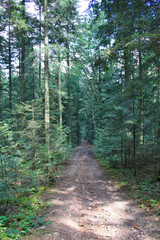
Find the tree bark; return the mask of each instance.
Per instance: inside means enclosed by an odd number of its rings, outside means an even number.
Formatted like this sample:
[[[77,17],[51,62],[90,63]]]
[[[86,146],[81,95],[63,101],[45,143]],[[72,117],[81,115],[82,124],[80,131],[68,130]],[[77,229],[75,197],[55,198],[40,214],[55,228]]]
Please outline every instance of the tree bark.
[[[44,0],[44,5],[45,23],[45,60],[44,64],[45,70],[44,68],[45,74],[45,144],[46,144],[48,149],[48,153],[49,153],[50,147],[50,115],[49,98],[49,71],[48,54],[49,54],[48,51],[48,19],[47,12],[48,0]]]
[[[128,56],[128,49],[125,45],[127,43],[124,43],[124,67],[125,81],[125,92],[127,96],[128,100],[130,97],[128,93],[129,91],[128,92],[129,82],[129,71]],[[125,167],[126,169],[129,165],[129,159],[130,155],[129,150],[129,142],[127,136],[126,139],[127,137],[125,147],[126,148],[125,151]],[[127,102],[127,109],[129,109],[129,105]]]
[[[134,123],[133,128],[133,158],[134,172],[134,176],[136,176],[136,170],[137,172],[136,165],[136,126]]]
[[[58,60],[59,67],[58,70],[58,80],[59,94],[59,123],[61,130],[62,128],[63,123],[62,114],[62,93],[61,95],[62,90],[61,87],[62,89],[61,84],[61,51],[59,46],[59,50],[58,53],[59,51]]]
[[[143,108],[143,98],[142,83],[143,79],[142,74],[142,62],[141,47],[141,39],[139,35],[138,44],[138,51],[139,67],[139,73],[140,89],[139,103],[140,111],[139,109],[140,113],[139,111],[140,119],[140,144],[143,145],[144,143],[144,123]]]
[[[71,144],[72,138],[72,133],[71,118],[71,108],[70,93],[70,56],[69,41],[69,37],[68,35],[67,44],[67,82],[68,98],[68,118],[69,134],[69,144]],[[67,30],[68,34],[69,35],[69,26]]]
[[[32,98],[34,101],[35,97],[35,78],[34,65],[34,57],[33,55],[32,62],[32,79],[33,83],[32,92],[33,90],[32,94]],[[34,48],[32,44],[32,54],[34,52]]]
[[[94,101],[93,92],[93,88],[90,89],[92,89],[91,92],[91,111],[92,115],[93,127],[94,134],[92,135],[95,135],[96,127],[95,115],[94,106]]]
[[[33,153],[33,158],[36,159],[36,137],[35,128],[35,124],[34,109],[34,103],[32,103],[32,123],[33,121],[32,125],[33,123],[32,134],[32,139]],[[35,167],[34,165],[33,167]],[[35,166],[35,163],[34,164]]]
[[[136,155],[136,123],[134,118],[133,129],[133,172],[134,170],[133,174],[135,178],[137,172]],[[133,115],[135,119],[135,91],[133,88]],[[132,71],[132,78],[134,82],[134,74]]]
[[[22,51],[21,49],[21,102],[24,102],[24,87],[25,71],[25,30],[22,31],[21,41],[21,45],[22,43],[21,47]],[[24,8],[22,11],[22,18],[25,19],[25,0],[22,0],[22,4]]]
[[[11,62],[11,27],[10,29],[11,25],[11,21],[10,16],[9,14],[9,108],[12,109],[12,78],[11,71],[12,73]]]
[[[128,56],[128,51],[127,47],[124,47],[124,62],[125,76],[125,80],[126,86],[128,89],[129,79],[129,71]]]
[[[19,47],[18,51],[19,49],[19,55],[18,53],[19,57],[19,64],[18,69],[19,67],[18,71],[19,70],[18,72],[19,76],[19,84],[18,95],[18,99],[20,102],[21,96],[21,47]]]
[[[1,72],[1,68],[0,70],[0,120],[2,120],[2,83]]]
[[[77,98],[76,114],[76,131],[77,141],[77,145],[81,144],[80,143],[80,127],[79,114],[79,106],[78,102],[79,102]]]
[[[40,23],[39,28],[39,99],[41,99],[41,57],[42,59],[41,54],[41,44],[42,36],[40,35],[42,35],[41,31],[42,32],[41,26],[42,28],[41,24],[42,26],[41,21],[41,3],[39,3],[39,25]]]

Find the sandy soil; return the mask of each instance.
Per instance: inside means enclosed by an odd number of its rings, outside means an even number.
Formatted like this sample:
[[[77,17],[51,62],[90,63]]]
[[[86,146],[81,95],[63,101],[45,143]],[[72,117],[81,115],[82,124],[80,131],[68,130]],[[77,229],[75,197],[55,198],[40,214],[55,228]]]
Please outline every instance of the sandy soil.
[[[34,234],[26,239],[53,240],[139,240],[137,239],[143,240],[160,239],[160,226],[158,229],[158,224],[154,219],[147,217],[147,214],[141,209],[136,206],[133,201],[126,196],[122,191],[118,191],[111,181],[106,175],[93,156],[93,146],[86,143],[84,143],[79,147],[77,147],[73,158],[60,181],[60,185],[58,190],[53,189],[49,189],[48,194],[48,199],[53,205],[50,209],[47,218],[54,221],[48,226],[44,226],[40,228],[38,234]]]

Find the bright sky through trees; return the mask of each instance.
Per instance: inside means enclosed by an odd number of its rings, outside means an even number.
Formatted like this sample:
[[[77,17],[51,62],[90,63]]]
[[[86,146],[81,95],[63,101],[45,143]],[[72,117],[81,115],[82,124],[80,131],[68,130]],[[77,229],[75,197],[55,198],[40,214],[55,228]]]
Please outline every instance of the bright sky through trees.
[[[78,4],[79,8],[78,9],[80,13],[81,14],[85,14],[86,9],[87,10],[89,2],[89,0],[80,0]],[[27,11],[31,13],[36,14],[35,7],[35,3],[33,2],[29,2],[31,3],[27,4]]]
[[[79,6],[79,12],[82,14],[84,14],[88,7],[89,1],[87,0],[80,0],[79,3],[80,8]]]

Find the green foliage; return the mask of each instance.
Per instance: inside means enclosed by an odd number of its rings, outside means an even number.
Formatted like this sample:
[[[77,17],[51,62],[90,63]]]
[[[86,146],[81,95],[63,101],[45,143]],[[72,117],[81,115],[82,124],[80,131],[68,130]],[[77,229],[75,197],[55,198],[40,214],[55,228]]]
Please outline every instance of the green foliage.
[[[6,238],[14,239],[18,239],[18,237],[26,235],[32,232],[34,228],[36,228],[42,225],[47,225],[51,222],[46,222],[45,218],[39,216],[40,212],[42,208],[46,207],[46,204],[42,203],[40,199],[40,194],[44,191],[44,187],[39,187],[41,188],[37,189],[34,188],[24,192],[24,191],[19,192],[14,198],[13,195],[9,202],[11,209],[6,212],[5,215],[0,216],[0,238],[3,239],[8,239]],[[24,196],[27,195],[29,196]]]
[[[0,238],[5,239],[14,239],[32,232],[32,229],[44,224],[48,224],[43,217],[39,217],[39,212],[44,207],[38,195],[44,191],[44,187],[40,186],[55,182],[62,172],[65,164],[71,156],[71,150],[67,143],[67,135],[65,129],[60,129],[58,125],[53,122],[52,124],[53,130],[51,135],[52,143],[49,154],[48,151],[48,147],[44,144],[44,140],[43,117],[41,108],[41,104],[38,100],[37,102],[28,102],[17,107],[17,110],[13,112],[16,122],[12,121],[12,118],[7,124],[7,121],[1,122],[0,129],[0,149],[1,153],[0,158],[0,203],[1,207],[0,212],[1,217],[0,220]],[[17,116],[19,114],[23,116],[23,121],[19,122]],[[7,212],[5,208],[9,209]]]
[[[139,183],[138,191],[139,189],[140,193],[138,193],[137,197],[142,199],[148,202],[149,206],[153,207],[155,205],[159,202],[160,190],[160,182],[157,181],[153,182],[152,180],[148,179],[145,180]]]
[[[94,133],[95,152],[98,157],[102,157],[113,166],[119,168],[134,169],[134,175],[138,172],[138,168],[155,165],[155,175],[160,166],[159,157],[160,127],[159,120],[159,85],[156,83],[159,78],[159,67],[157,67],[157,59],[158,55],[156,39],[153,44],[152,31],[158,36],[157,25],[157,20],[159,20],[159,16],[153,17],[156,13],[157,1],[152,4],[148,1],[135,1],[109,2],[104,0],[100,3],[92,3],[93,14],[91,11],[91,18],[95,25],[92,29],[95,33],[94,39],[97,44],[93,51],[92,59],[96,59],[90,74],[92,77],[93,86],[90,90],[90,94],[93,94],[92,103],[94,111],[96,128]],[[107,70],[104,64],[104,60],[109,65]],[[141,23],[148,23],[144,27]],[[136,14],[137,18],[131,18]],[[149,171],[152,172],[152,166]],[[148,47],[152,45],[152,48]]]
[[[116,185],[119,189],[126,190],[127,190],[127,194],[130,194],[130,196],[137,200],[141,207],[147,207],[154,210],[154,211],[158,216],[159,214],[160,200],[160,182],[158,181],[154,181],[153,178],[149,177],[142,178],[141,173],[140,173],[138,177],[134,178],[131,172],[131,171],[113,167],[113,165],[109,163],[111,162],[105,159],[99,158],[99,161],[102,166],[106,169],[108,175],[109,173],[113,180],[116,180]]]
[[[68,138],[72,137],[72,145],[78,145],[81,140],[85,139],[95,144],[95,152],[98,157],[104,159],[102,162],[103,166],[109,168],[111,173],[117,173],[122,179],[121,186],[125,185],[124,173],[131,178],[134,168],[134,176],[141,169],[148,174],[152,174],[156,176],[160,167],[160,103],[159,80],[160,75],[159,60],[159,15],[157,11],[159,1],[112,1],[91,1],[90,6],[89,16],[81,21],[78,17],[76,8],[77,0],[58,0],[55,4],[49,1],[47,15],[48,19],[49,43],[47,48],[49,60],[49,65],[47,71],[49,75],[49,92],[50,132],[45,132],[45,86],[43,76],[44,72],[42,55],[43,56],[44,26],[42,19],[42,1],[34,1],[36,9],[39,9],[39,17],[33,17],[24,1],[0,1],[0,29],[1,33],[0,42],[0,186],[0,203],[3,207],[16,204],[24,208],[26,204],[28,195],[37,191],[35,187],[55,182],[59,177],[71,155],[71,148],[68,144]],[[158,197],[159,192],[158,187],[150,183],[145,183],[145,176],[141,175],[143,179],[139,185],[140,193],[147,196],[151,206],[156,204],[157,199],[152,197],[152,191],[151,186],[156,189],[155,195]],[[31,220],[23,218],[20,227],[24,232],[29,230],[35,217],[31,216]],[[1,234],[5,234],[7,221],[2,217],[2,225]],[[45,137],[48,133],[51,143],[49,147],[45,143]],[[7,230],[10,237],[17,234],[14,229]],[[21,203],[16,200],[17,196],[22,196]],[[63,120],[60,128],[60,112]],[[34,200],[30,197],[31,205]],[[154,166],[154,174],[151,172]],[[61,97],[61,107],[59,104]],[[35,206],[39,203],[35,202]]]

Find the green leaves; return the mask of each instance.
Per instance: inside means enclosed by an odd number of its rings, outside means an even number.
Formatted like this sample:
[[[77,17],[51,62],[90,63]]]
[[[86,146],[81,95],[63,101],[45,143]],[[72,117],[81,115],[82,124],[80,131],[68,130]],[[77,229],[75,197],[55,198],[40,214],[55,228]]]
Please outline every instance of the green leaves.
[[[18,13],[15,9],[12,13],[13,20],[16,27],[19,31],[28,31],[28,30],[32,28],[30,26],[26,24],[26,20],[22,18],[21,14],[19,13]]]
[[[14,239],[18,239],[18,237],[26,235],[32,232],[33,228],[36,228],[42,225],[47,225],[51,222],[46,222],[45,218],[39,216],[40,209],[41,210],[44,206],[45,208],[47,204],[43,205],[39,197],[39,193],[40,194],[44,191],[44,187],[42,187],[38,190],[39,189],[28,189],[28,194],[27,191],[20,191],[14,198],[12,195],[12,203],[10,200],[11,207],[12,205],[12,210],[6,212],[6,215],[2,216],[0,216],[0,238],[5,239],[11,238]],[[23,193],[25,195],[29,194],[28,198],[27,196],[22,197]]]

